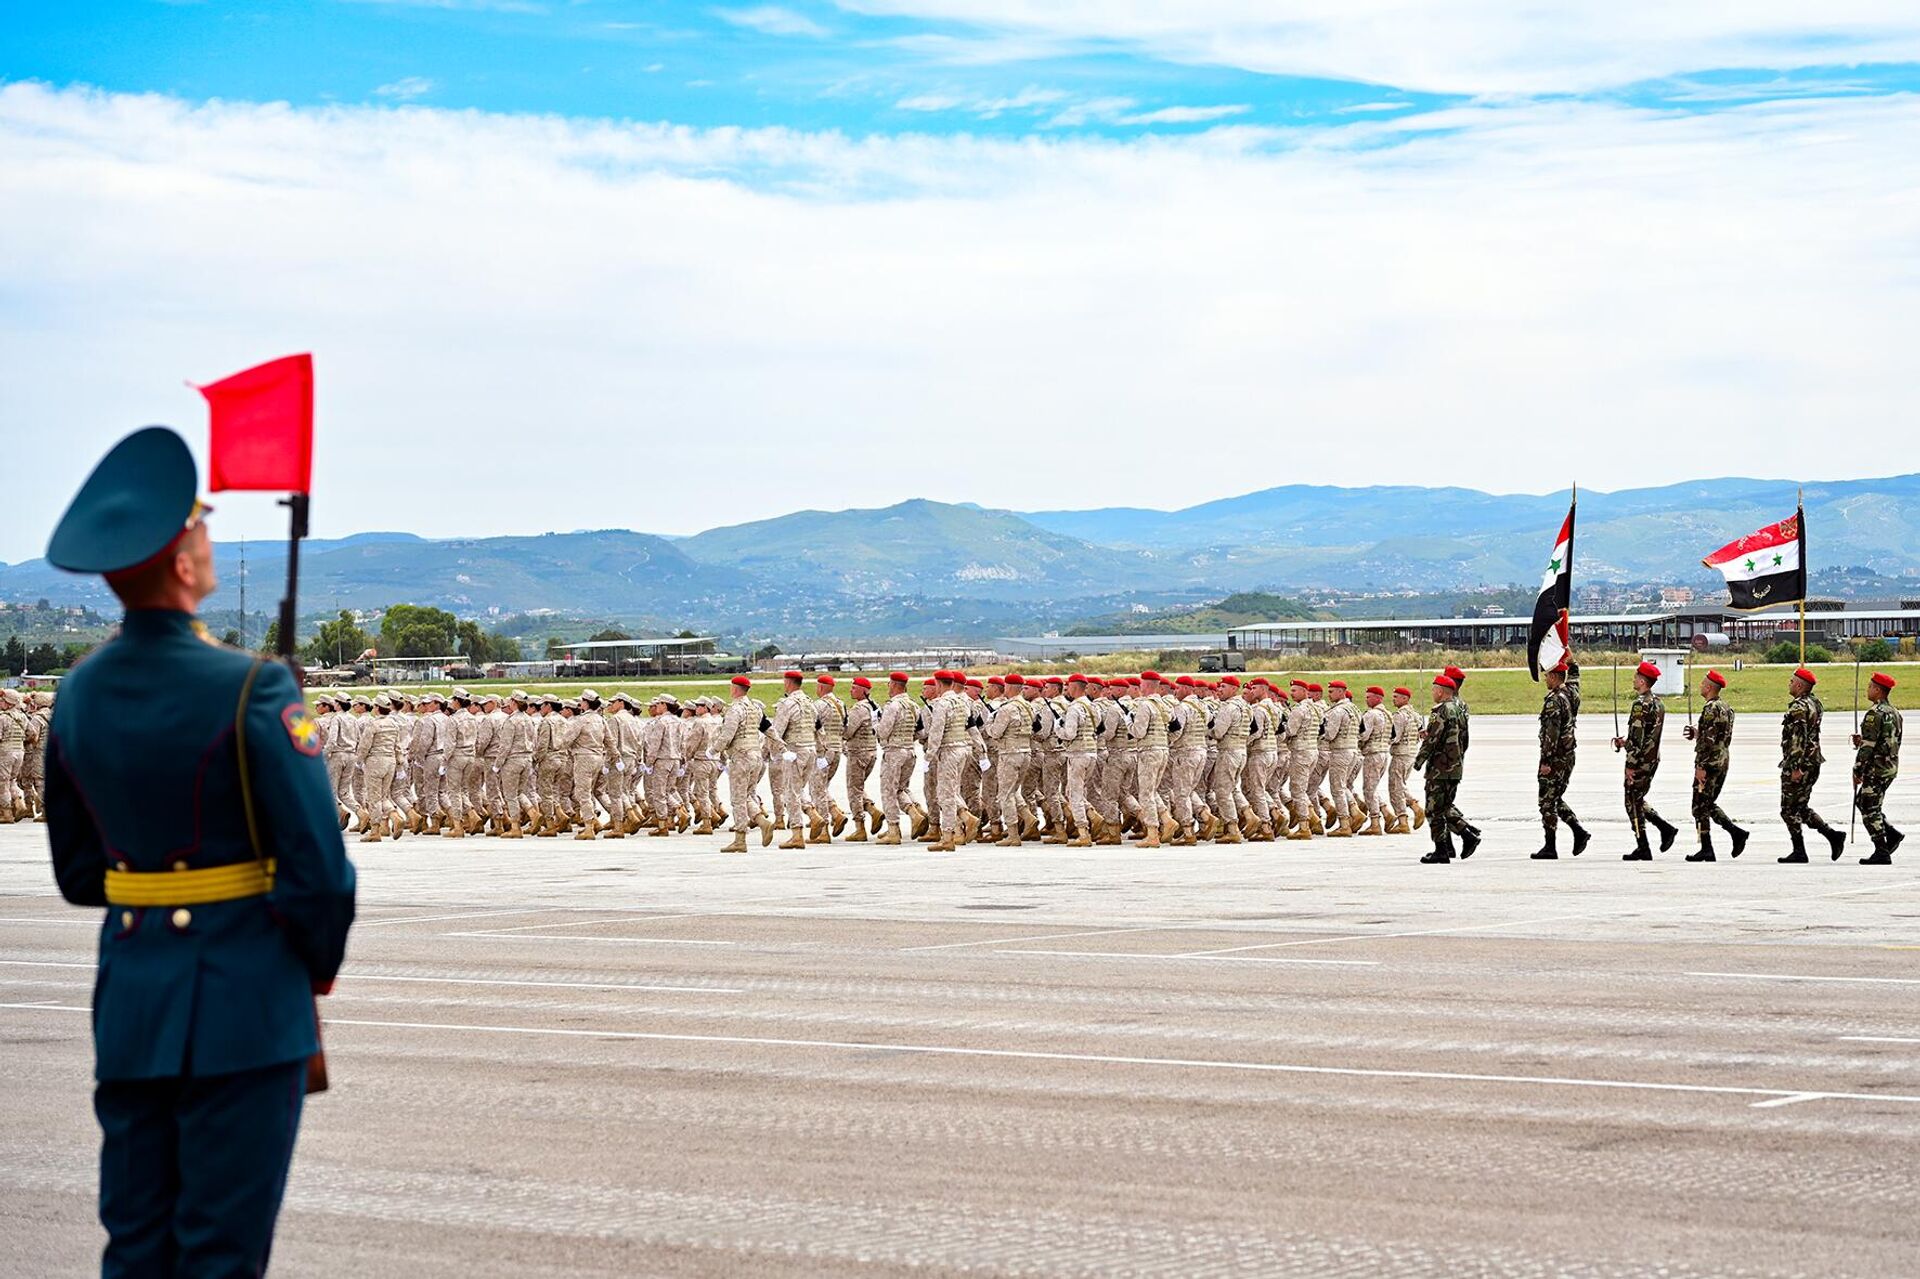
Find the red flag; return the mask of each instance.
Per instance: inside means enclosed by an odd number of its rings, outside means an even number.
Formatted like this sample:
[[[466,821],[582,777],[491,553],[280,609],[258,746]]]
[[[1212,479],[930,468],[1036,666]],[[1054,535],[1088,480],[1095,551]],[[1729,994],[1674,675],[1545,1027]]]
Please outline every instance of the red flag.
[[[211,420],[210,490],[266,490],[305,493],[310,490],[313,416],[313,379],[311,354],[299,354],[270,361],[199,389],[209,403]]]

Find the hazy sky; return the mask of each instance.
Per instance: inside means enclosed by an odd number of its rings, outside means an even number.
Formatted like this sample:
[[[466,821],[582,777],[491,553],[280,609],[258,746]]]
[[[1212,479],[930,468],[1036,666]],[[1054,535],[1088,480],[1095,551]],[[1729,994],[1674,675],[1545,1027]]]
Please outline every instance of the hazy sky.
[[[1451,482],[1502,491],[1621,487],[1712,474],[1842,477],[1920,470],[1913,406],[1920,326],[1920,7],[1891,0],[1666,1],[878,0],[731,6],[616,0],[365,0],[302,4],[104,2],[10,6],[0,60],[0,439],[10,463],[0,560],[33,558],[84,472],[118,434],[160,420],[204,447],[204,407],[186,386],[289,351],[313,350],[319,375],[315,535],[396,528],[443,536],[620,526],[679,533],[809,507],[876,506],[914,495],[1014,507],[1187,504],[1279,483]],[[268,496],[229,495],[218,534],[271,536],[283,526]]]

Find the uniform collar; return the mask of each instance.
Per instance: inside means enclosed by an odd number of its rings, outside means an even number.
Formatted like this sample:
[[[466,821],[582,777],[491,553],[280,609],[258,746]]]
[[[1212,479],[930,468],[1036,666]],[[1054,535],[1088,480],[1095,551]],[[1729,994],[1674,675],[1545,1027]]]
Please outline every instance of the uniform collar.
[[[137,609],[126,612],[122,626],[123,632],[132,635],[191,634],[196,617],[185,611],[165,609]]]

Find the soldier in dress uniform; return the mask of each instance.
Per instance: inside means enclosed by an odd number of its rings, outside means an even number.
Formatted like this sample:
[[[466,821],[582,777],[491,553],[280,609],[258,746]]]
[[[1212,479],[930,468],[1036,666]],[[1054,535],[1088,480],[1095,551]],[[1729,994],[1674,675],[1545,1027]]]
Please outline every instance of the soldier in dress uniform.
[[[1734,716],[1721,695],[1727,682],[1717,671],[1708,670],[1699,687],[1703,702],[1698,724],[1688,726],[1684,735],[1695,743],[1694,771],[1691,810],[1699,843],[1697,851],[1686,858],[1691,862],[1710,862],[1716,860],[1710,829],[1717,824],[1727,831],[1732,841],[1729,855],[1737,859],[1748,841],[1749,832],[1733,824],[1717,804],[1728,773]]]
[[[1630,709],[1627,735],[1613,740],[1614,750],[1627,753],[1624,780],[1626,812],[1637,843],[1622,860],[1652,860],[1646,828],[1650,823],[1661,833],[1660,851],[1669,851],[1677,835],[1677,828],[1663,819],[1647,802],[1647,796],[1659,766],[1666,707],[1652,690],[1661,673],[1652,662],[1641,662],[1633,676],[1635,699]]]
[[[1800,667],[1789,679],[1790,704],[1782,723],[1781,816],[1789,832],[1792,850],[1777,860],[1783,863],[1807,863],[1803,827],[1811,827],[1828,838],[1833,861],[1841,857],[1845,844],[1845,834],[1831,827],[1811,806],[1811,796],[1825,758],[1820,741],[1824,707],[1813,691],[1817,682],[1812,672]]]
[[[266,1266],[318,1037],[314,995],[329,990],[343,960],[356,893],[312,716],[288,667],[213,643],[194,614],[217,584],[192,455],[178,434],[153,426],[122,440],[94,470],[53,533],[46,559],[65,571],[102,574],[128,611],[118,635],[81,663],[65,681],[49,734],[45,787],[53,872],[67,901],[103,910],[92,1021],[96,1054],[94,1108],[103,1133],[98,1210],[108,1235],[103,1275],[258,1276]]]
[[[1557,827],[1564,822],[1573,834],[1572,856],[1580,856],[1590,841],[1590,836],[1564,798],[1577,757],[1577,712],[1573,695],[1568,689],[1571,666],[1564,658],[1554,667],[1541,674],[1546,690],[1539,716],[1539,759],[1538,805],[1544,833],[1543,846],[1531,856],[1537,860],[1557,859]]]
[[[1904,840],[1904,834],[1886,822],[1883,799],[1898,774],[1899,753],[1903,734],[1903,719],[1891,705],[1890,696],[1897,683],[1893,678],[1877,671],[1870,679],[1867,690],[1869,706],[1852,741],[1856,749],[1853,777],[1861,820],[1873,844],[1873,854],[1860,860],[1863,864],[1882,865],[1891,864],[1892,854]]]

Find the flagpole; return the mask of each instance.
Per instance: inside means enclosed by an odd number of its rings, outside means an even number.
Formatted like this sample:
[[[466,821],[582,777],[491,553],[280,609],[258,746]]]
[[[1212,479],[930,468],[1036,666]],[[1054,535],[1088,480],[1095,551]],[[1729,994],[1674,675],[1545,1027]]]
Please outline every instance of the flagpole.
[[[1803,582],[1798,608],[1799,630],[1799,665],[1804,668],[1806,660],[1806,599],[1807,587],[1810,583],[1810,571],[1804,557],[1805,538],[1804,527],[1804,505],[1803,488],[1797,488],[1796,529],[1801,545],[1801,571]]]
[[[288,554],[288,573],[286,594],[280,603],[277,653],[287,662],[298,680],[300,674],[295,658],[296,646],[294,632],[297,609],[300,543],[309,533],[309,494],[293,493],[278,503],[290,510],[290,524]]]

